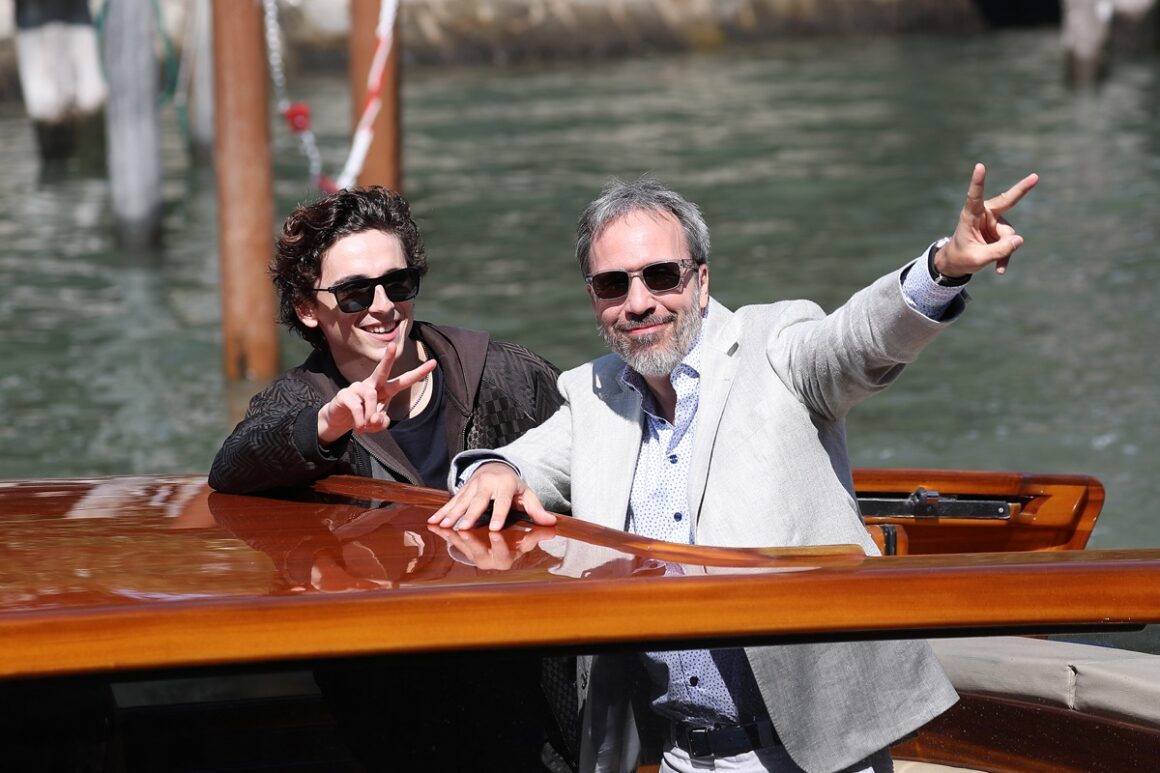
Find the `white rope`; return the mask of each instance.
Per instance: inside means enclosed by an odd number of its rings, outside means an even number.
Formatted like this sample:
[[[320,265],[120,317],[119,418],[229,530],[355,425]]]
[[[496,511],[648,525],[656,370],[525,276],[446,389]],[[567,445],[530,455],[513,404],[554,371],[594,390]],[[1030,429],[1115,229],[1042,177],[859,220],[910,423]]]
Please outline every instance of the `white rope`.
[[[367,100],[355,132],[349,156],[336,182],[339,190],[353,185],[362,169],[373,138],[374,124],[382,105],[382,93],[385,70],[393,42],[393,31],[398,8],[398,0],[381,0],[378,24],[376,30],[376,47],[367,78]]]

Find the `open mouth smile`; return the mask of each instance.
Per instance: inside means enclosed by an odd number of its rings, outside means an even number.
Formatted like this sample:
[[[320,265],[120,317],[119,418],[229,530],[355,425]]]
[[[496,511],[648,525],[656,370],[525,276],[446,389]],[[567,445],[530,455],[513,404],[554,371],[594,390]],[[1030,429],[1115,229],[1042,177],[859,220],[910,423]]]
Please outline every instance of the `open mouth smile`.
[[[377,336],[388,336],[394,333],[397,329],[399,324],[398,321],[387,323],[376,323],[363,326],[360,329],[367,333]]]

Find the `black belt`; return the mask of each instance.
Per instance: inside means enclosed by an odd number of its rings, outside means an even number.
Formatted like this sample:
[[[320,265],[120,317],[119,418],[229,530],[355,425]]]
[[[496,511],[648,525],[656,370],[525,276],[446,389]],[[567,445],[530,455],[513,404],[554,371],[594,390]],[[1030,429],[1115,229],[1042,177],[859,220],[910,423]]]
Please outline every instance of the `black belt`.
[[[760,720],[751,724],[713,728],[696,727],[680,722],[672,723],[672,736],[676,745],[685,751],[693,758],[726,757],[782,744],[770,720]]]

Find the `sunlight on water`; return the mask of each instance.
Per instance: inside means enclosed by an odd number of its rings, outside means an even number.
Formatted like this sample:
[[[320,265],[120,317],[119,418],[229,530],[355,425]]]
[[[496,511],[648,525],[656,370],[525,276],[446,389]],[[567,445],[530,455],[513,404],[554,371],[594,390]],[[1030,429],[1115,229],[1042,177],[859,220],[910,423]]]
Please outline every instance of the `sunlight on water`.
[[[487,329],[535,348],[565,368],[602,352],[570,251],[574,218],[609,175],[654,174],[701,203],[714,234],[713,293],[728,305],[810,296],[830,309],[859,287],[917,254],[933,239],[952,229],[973,161],[988,162],[994,191],[1035,170],[1044,181],[1012,218],[1029,239],[1006,278],[977,278],[970,312],[885,394],[861,407],[850,420],[851,448],[859,465],[959,467],[1095,474],[1108,486],[1108,502],[1092,546],[1159,545],[1156,427],[1158,415],[1157,223],[1160,217],[1160,60],[1121,62],[1103,89],[1073,93],[1061,83],[1057,37],[1047,31],[978,37],[786,43],[713,54],[508,70],[407,72],[404,88],[406,189],[426,234],[433,267],[418,306],[421,318]],[[102,179],[40,179],[30,130],[18,105],[0,105],[0,160],[8,183],[0,194],[0,477],[203,471],[235,420],[240,389],[227,389],[220,373],[213,175],[190,167],[175,118],[166,114],[165,247],[156,254],[127,254],[114,243],[107,187]],[[344,72],[292,76],[290,90],[312,104],[321,147],[332,174],[344,158],[349,113]],[[294,145],[278,124],[275,129],[277,217],[312,195]],[[286,365],[302,357],[303,345],[287,338]]]

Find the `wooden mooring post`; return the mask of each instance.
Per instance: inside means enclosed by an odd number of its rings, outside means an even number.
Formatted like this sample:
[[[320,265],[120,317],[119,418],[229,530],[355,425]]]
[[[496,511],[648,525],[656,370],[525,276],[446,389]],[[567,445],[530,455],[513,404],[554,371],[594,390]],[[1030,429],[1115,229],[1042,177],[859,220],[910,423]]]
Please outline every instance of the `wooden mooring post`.
[[[109,85],[109,95],[106,113],[107,156],[113,209],[121,242],[133,245],[149,245],[160,238],[162,210],[161,142],[158,109],[158,75],[154,43],[156,30],[153,10],[150,5],[133,0],[109,0],[103,30],[105,68]]]
[[[265,55],[264,18],[261,0],[215,0],[213,7],[213,49],[215,96],[214,122],[222,309],[222,336],[225,373],[228,380],[261,380],[273,378],[280,368],[275,293],[266,269],[274,248],[273,185],[270,151],[269,105]]]
[[[401,190],[401,143],[399,97],[399,50],[401,43],[399,15],[396,14],[391,48],[386,66],[382,91],[382,105],[374,124],[374,135],[367,157],[357,181],[359,185],[381,185],[396,190]],[[374,34],[369,34],[378,24],[382,0],[351,0],[350,9],[351,23],[348,41],[350,82],[353,114],[352,125],[356,126],[362,114],[368,92],[367,76],[374,56],[376,41]]]
[[[103,171],[105,162],[104,112],[107,94],[97,37],[87,0],[16,0],[14,8],[16,62],[25,108],[33,124],[41,159],[49,168],[77,160],[84,170]]]
[[[1127,30],[1149,24],[1156,27],[1156,0],[1062,0],[1062,39],[1064,51],[1065,74],[1070,83],[1078,85],[1092,84],[1104,77],[1108,72],[1115,26],[1121,28],[1120,44],[1131,38]],[[1140,30],[1132,30],[1143,39],[1154,38],[1155,34],[1140,34]]]
[[[191,153],[195,159],[208,160],[213,155],[214,121],[213,97],[214,81],[212,43],[211,0],[192,0],[189,18],[183,44],[183,65],[182,74],[188,87],[185,106]]]

